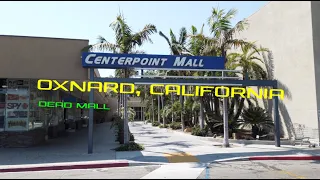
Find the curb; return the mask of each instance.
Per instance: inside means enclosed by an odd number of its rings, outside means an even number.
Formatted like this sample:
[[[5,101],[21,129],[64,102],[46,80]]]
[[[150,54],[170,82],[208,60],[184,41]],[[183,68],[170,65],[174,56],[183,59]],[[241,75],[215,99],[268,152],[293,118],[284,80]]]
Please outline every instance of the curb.
[[[320,160],[320,156],[258,156],[256,157],[249,157],[250,162],[251,161],[260,160]]]
[[[166,163],[162,163],[142,162],[137,162],[121,161],[119,162],[108,162],[94,163],[96,162],[78,164],[72,163],[67,164],[67,163],[59,163],[43,165],[21,165],[13,167],[1,168],[0,166],[0,173],[13,172],[20,172],[41,171],[61,170],[90,169],[108,168],[119,167],[139,166],[158,165],[162,165]]]
[[[88,164],[78,164],[72,165],[68,164],[64,165],[56,165],[40,166],[26,167],[22,167],[4,168],[0,169],[0,173],[13,172],[20,172],[37,171],[41,171],[60,170],[64,170],[83,169],[88,169],[103,168],[122,167],[126,167],[130,165],[129,162],[116,162],[114,163],[106,163]]]
[[[250,157],[240,157],[232,158],[217,160],[210,162],[211,163],[220,162],[224,162],[241,161],[252,161],[275,160],[307,160],[320,161],[320,156],[254,156]]]

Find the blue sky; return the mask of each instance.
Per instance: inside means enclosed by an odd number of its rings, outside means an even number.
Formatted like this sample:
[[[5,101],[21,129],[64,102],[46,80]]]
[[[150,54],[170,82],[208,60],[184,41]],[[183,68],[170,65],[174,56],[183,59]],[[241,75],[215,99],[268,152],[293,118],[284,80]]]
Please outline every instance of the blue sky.
[[[219,7],[226,10],[232,8],[238,9],[238,14],[235,18],[233,24],[253,14],[267,3],[267,1],[200,1],[170,2],[150,1],[142,2],[137,1],[131,2],[121,1],[98,2],[100,1],[72,2],[64,1],[56,2],[52,1],[44,2],[9,2],[0,1],[0,21],[1,23],[0,34],[7,35],[16,35],[66,38],[89,39],[91,43],[96,43],[98,35],[101,35],[111,42],[114,42],[114,34],[109,26],[119,12],[123,13],[128,23],[134,31],[138,31],[142,29],[144,25],[150,23],[156,25],[157,29],[168,35],[171,28],[175,34],[178,34],[180,28],[185,27],[189,30],[192,25],[200,28],[203,23],[206,23],[211,11],[212,7]],[[165,40],[157,34],[152,35],[153,44],[146,44],[141,48],[148,53],[153,54],[169,54],[169,49]],[[113,70],[100,70],[101,76],[106,76],[113,75]]]

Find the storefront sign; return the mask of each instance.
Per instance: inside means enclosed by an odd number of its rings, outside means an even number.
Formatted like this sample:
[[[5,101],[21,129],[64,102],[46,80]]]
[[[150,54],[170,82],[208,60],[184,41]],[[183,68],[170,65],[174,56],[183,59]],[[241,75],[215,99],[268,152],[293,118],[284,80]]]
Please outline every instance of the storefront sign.
[[[27,118],[28,116],[28,111],[7,111],[7,118]]]
[[[29,81],[27,80],[8,80],[8,87],[7,92],[8,94],[6,100],[6,118],[5,125],[6,125],[5,129],[8,131],[23,131],[28,130],[28,126],[29,122],[28,120],[29,102]]]
[[[7,109],[23,109],[24,110],[28,109],[28,103],[7,103]]]
[[[7,122],[7,128],[11,130],[26,130],[27,128],[27,121],[19,119],[8,119]]]
[[[8,94],[7,96],[8,100],[19,100],[19,95],[15,94]]]
[[[115,69],[124,68],[145,68],[168,69],[179,69],[183,70],[194,69],[224,69],[225,67],[224,65],[225,61],[223,57],[195,56],[183,56],[163,55],[129,54],[123,54],[101,53],[91,53],[86,52],[82,54],[82,66],[86,68],[111,68]]]

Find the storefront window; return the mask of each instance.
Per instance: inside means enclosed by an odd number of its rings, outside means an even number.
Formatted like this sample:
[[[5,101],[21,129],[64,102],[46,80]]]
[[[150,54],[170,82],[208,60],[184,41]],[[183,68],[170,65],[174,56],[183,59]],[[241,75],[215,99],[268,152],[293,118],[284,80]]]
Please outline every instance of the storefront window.
[[[6,100],[6,94],[7,84],[7,80],[5,79],[0,79],[0,131],[4,131],[5,124],[5,120],[6,112],[5,114]]]
[[[31,122],[29,123],[30,129],[38,128],[39,127],[43,127],[45,128],[49,126],[53,126],[58,125],[59,121],[63,121],[63,109],[61,108],[41,108],[37,105],[39,101],[44,101],[61,102],[61,100],[59,97],[59,91],[42,91],[37,89],[37,80],[31,80],[30,93],[30,104],[31,104],[29,120]]]
[[[29,123],[29,129],[40,128],[38,127],[43,127],[44,123],[44,117],[41,112],[41,110],[38,106],[38,102],[39,100],[43,100],[43,91],[39,91],[37,88],[37,80],[31,80],[30,83],[30,104]]]
[[[8,131],[24,131],[28,130],[28,126],[29,122],[28,120],[29,106],[29,80],[21,80],[9,79],[8,82],[6,101],[6,115],[5,130]]]

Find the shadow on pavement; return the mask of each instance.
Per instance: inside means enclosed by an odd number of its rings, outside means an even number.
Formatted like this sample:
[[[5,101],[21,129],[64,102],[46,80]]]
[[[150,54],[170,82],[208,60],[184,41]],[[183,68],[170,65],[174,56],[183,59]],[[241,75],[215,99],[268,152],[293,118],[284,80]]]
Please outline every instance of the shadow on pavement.
[[[27,148],[0,148],[0,165],[13,165],[30,164],[49,163],[72,162],[85,161],[108,160],[115,160],[115,150],[110,150],[120,146],[115,140],[114,131],[110,127],[111,123],[107,122],[100,124],[94,124],[93,145],[93,154],[88,155],[88,132],[87,128],[80,129],[75,132],[69,132],[69,135],[66,137],[62,137],[54,139],[48,140],[48,142],[40,146],[31,147]]]
[[[258,156],[270,156],[291,155],[296,155],[300,153],[302,153],[306,155],[315,155],[315,153],[319,153],[319,150],[302,151],[296,150],[290,151],[284,150],[286,151],[279,151],[259,152],[244,152],[238,153],[234,152],[218,153],[205,154],[199,155],[195,155],[196,158],[202,163],[206,163],[218,160],[220,160],[239,157]],[[166,163],[169,161],[163,156],[149,155],[145,155],[145,156],[141,153],[139,152],[135,157],[128,159],[131,160],[145,162],[161,162]],[[166,154],[162,152],[150,151],[143,151],[143,152],[155,154],[158,153],[159,155],[162,154]],[[177,152],[181,153],[184,152],[176,149],[175,149],[171,149]],[[320,161],[313,161],[313,163],[315,163],[320,164]]]
[[[194,146],[186,141],[175,141],[173,142],[161,142],[157,144],[153,145],[148,145],[148,147],[157,147],[170,146],[172,145],[184,148],[188,148],[192,146]]]
[[[169,138],[169,136],[156,136],[151,138],[155,139],[158,139]]]

